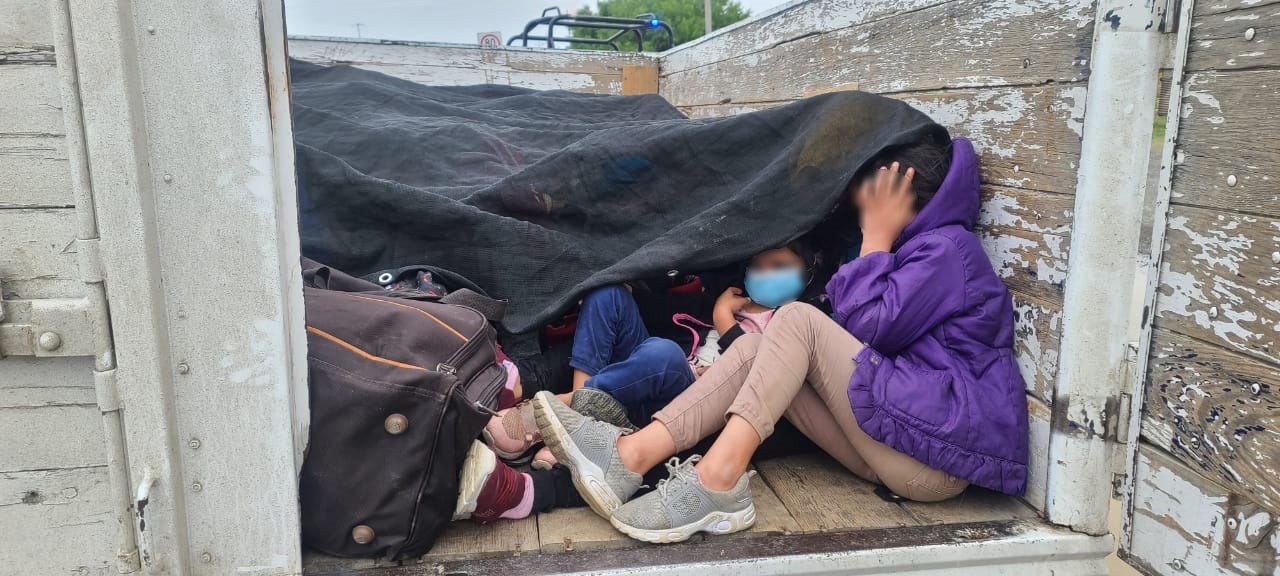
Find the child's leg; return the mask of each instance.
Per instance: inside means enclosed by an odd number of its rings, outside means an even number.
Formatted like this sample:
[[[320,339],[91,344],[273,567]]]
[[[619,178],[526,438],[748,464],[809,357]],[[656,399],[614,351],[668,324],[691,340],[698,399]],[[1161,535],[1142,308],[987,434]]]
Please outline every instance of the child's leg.
[[[608,365],[625,359],[649,337],[634,299],[630,292],[623,286],[616,285],[599,288],[593,291],[584,298],[579,312],[570,365],[574,370],[574,390],[581,388],[587,379],[597,374]]]
[[[735,400],[727,412],[730,417],[725,429],[697,466],[702,483],[713,490],[727,490],[736,485],[759,444],[772,433],[775,423],[781,418],[806,381],[824,383],[830,388],[847,387],[855,365],[852,359],[863,347],[861,343],[819,310],[806,304],[792,304],[780,308],[768,324],[751,370]]]
[[[646,424],[655,412],[664,407],[688,388],[694,381],[694,375],[683,352],[675,342],[660,338],[648,338],[633,350],[631,355],[621,361],[610,364],[587,381],[585,385],[608,393],[627,409],[629,418],[637,425]]]

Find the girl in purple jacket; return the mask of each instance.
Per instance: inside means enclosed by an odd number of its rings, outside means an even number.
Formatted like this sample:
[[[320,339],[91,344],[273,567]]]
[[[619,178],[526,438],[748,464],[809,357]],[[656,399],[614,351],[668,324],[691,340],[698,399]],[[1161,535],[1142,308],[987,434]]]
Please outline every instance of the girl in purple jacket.
[[[973,230],[979,207],[979,174],[973,146],[962,137],[949,142],[942,129],[918,143],[885,150],[868,164],[872,169],[855,177],[848,188],[858,212],[862,240],[859,257],[843,266],[827,285],[835,320],[804,303],[781,306],[763,333],[742,336],[711,369],[639,431],[625,435],[618,428],[580,415],[546,392],[535,397],[536,418],[543,437],[559,461],[570,468],[575,486],[591,507],[629,536],[652,542],[680,542],[696,532],[727,533],[746,529],[755,522],[746,468],[756,449],[783,416],[853,473],[909,499],[926,502],[950,499],[972,484],[1010,494],[1023,493],[1027,474],[1027,410],[1024,389],[1013,354],[1013,314],[1010,294],[995,273]],[[632,500],[644,472],[668,459],[669,476],[654,491]],[[721,434],[705,455],[680,462],[672,456],[719,430]]]

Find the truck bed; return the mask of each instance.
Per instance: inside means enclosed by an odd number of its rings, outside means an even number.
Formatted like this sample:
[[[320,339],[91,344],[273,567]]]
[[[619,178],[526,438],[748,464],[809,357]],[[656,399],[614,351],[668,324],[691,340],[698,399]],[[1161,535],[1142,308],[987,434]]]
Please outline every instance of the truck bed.
[[[874,493],[874,486],[852,475],[824,454],[807,454],[757,462],[752,488],[758,521],[752,529],[735,535],[709,537],[699,534],[685,543],[653,546],[629,539],[586,507],[557,510],[519,521],[502,521],[484,526],[466,522],[455,522],[429,553],[420,559],[401,562],[366,559],[341,559],[310,553],[303,558],[306,575],[352,574],[357,573],[380,576],[428,574],[540,574],[675,564],[718,558],[727,560],[791,554],[921,545],[965,539],[985,539],[1011,534],[1038,520],[1036,513],[1021,500],[974,487],[951,501],[933,504],[887,502]]]

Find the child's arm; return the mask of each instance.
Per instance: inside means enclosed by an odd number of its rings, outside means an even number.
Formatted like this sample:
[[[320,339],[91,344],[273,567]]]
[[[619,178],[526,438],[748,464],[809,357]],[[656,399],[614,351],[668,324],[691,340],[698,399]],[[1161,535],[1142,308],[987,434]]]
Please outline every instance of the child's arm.
[[[738,325],[735,315],[747,305],[750,301],[742,289],[735,287],[728,287],[716,301],[713,312],[713,324],[718,334],[725,335]]]
[[[920,238],[921,244],[902,256],[882,251],[871,252],[843,266],[826,286],[832,302],[836,321],[864,343],[887,355],[894,355],[964,307],[965,298],[962,280],[965,276],[961,256],[951,240],[941,235],[932,234]]]

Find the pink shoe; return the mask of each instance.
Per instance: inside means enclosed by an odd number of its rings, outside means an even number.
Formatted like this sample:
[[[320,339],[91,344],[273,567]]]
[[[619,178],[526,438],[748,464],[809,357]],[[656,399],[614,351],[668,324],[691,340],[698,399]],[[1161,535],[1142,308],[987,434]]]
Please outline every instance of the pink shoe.
[[[531,468],[538,470],[551,470],[557,462],[557,461],[550,449],[544,446],[534,455],[531,464]]]
[[[482,432],[483,439],[502,460],[514,465],[520,465],[528,461],[530,450],[541,443],[541,436],[535,421],[532,403],[526,401],[508,409],[500,411],[498,416],[493,416]]]

